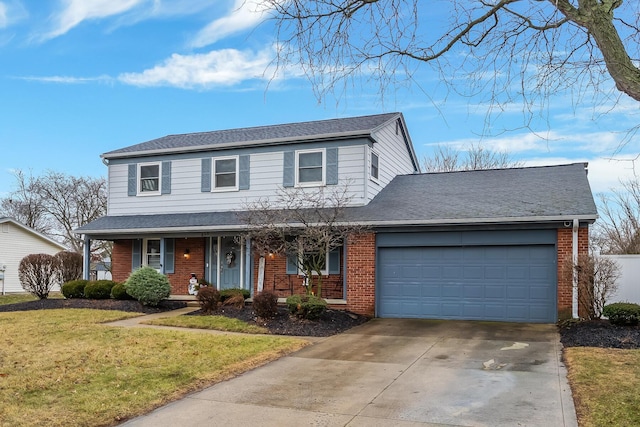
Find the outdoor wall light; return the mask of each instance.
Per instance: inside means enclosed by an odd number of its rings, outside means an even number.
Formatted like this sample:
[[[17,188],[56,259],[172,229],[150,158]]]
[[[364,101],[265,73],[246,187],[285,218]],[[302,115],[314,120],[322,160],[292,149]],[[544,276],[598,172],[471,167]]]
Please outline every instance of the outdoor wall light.
[[[270,252],[268,254],[269,259],[274,259],[275,256],[274,253]]]
[[[190,259],[190,251],[189,249],[185,249],[184,253],[183,255],[184,259]]]

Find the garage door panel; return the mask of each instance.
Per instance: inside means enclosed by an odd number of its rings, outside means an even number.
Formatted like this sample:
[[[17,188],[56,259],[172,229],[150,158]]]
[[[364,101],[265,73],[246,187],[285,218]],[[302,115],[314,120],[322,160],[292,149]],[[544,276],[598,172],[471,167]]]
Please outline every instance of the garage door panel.
[[[379,248],[378,268],[379,288],[376,293],[378,297],[378,315],[382,317],[408,317],[515,321],[520,322],[554,322],[556,318],[556,254],[554,245],[530,245],[524,246],[431,247]]]

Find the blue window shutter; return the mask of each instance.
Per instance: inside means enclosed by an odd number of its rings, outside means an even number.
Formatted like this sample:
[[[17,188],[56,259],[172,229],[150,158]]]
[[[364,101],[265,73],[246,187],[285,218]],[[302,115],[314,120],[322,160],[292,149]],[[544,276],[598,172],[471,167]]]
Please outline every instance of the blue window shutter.
[[[211,158],[202,158],[201,161],[201,192],[211,192]]]
[[[142,262],[142,240],[138,239],[134,239],[132,245],[132,266],[131,270],[134,271],[140,267]]]
[[[171,194],[171,161],[166,161],[162,163],[162,177],[161,190],[161,194]]]
[[[165,242],[164,247],[165,252],[164,255],[164,270],[165,274],[173,274],[175,269],[175,242],[173,238],[165,238],[164,241]]]
[[[291,151],[284,152],[283,184],[283,187],[293,187],[295,184],[295,152]]]
[[[298,269],[297,254],[288,254],[287,256],[286,269],[286,274],[298,274]]]
[[[331,274],[340,274],[340,249],[338,248],[329,252],[329,257],[328,273]]]
[[[239,158],[239,190],[248,190],[250,187],[250,155],[240,155]]]
[[[128,167],[128,196],[136,196],[137,192],[137,164],[133,163],[135,164],[129,164]]]
[[[338,184],[338,148],[327,148],[326,151],[326,185],[334,185]]]

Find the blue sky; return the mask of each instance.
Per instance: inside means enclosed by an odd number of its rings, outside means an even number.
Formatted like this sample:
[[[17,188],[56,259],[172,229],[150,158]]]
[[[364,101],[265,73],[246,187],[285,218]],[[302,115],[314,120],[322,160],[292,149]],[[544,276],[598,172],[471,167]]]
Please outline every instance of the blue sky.
[[[633,159],[638,153],[637,138],[632,138],[623,149],[617,150],[628,129],[638,124],[638,104],[623,96],[617,104],[598,107],[576,103],[572,93],[559,93],[550,98],[541,118],[528,129],[519,130],[523,122],[522,107],[516,104],[494,120],[494,128],[517,129],[494,137],[484,136],[487,105],[478,100],[443,91],[436,74],[427,67],[417,69],[414,83],[391,88],[381,100],[379,84],[366,79],[350,82],[342,92],[318,102],[308,81],[293,67],[273,77],[274,32],[272,23],[249,11],[244,0],[0,0],[0,197],[6,196],[14,184],[13,172],[18,169],[38,175],[49,169],[74,175],[105,176],[107,170],[99,157],[101,153],[170,134],[253,126],[399,111],[403,112],[418,155],[428,155],[437,143],[460,147],[478,143],[495,150],[508,150],[513,157],[530,165],[588,161],[593,192],[604,192],[633,175],[633,162],[609,159]]]

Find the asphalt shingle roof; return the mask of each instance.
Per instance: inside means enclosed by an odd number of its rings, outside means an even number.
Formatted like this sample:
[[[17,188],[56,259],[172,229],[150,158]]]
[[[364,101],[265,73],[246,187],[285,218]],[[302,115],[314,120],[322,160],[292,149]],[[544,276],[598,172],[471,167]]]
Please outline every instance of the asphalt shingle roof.
[[[262,144],[330,138],[358,134],[369,135],[379,127],[390,120],[400,117],[401,113],[389,113],[385,114],[284,124],[195,133],[171,135],[108,152],[103,154],[103,158],[125,157],[129,155],[138,155],[149,152],[204,149],[218,146]]]
[[[598,216],[588,180],[584,162],[565,165],[523,168],[407,175],[397,176],[367,206],[347,208],[344,220],[361,222],[373,226],[414,225],[455,225],[469,223],[529,223],[578,219],[592,221]],[[103,217],[80,228],[78,232],[93,235],[113,233],[140,233],[151,230],[174,231],[238,230],[244,227],[236,212],[197,213]]]

